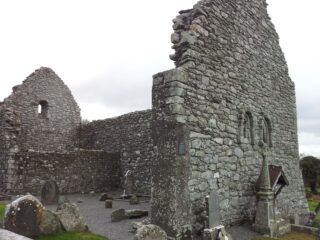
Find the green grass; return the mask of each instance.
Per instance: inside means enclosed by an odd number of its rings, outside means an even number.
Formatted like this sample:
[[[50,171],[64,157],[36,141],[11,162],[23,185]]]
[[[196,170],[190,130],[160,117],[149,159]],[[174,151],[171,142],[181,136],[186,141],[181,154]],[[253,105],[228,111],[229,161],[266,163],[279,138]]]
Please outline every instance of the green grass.
[[[96,235],[92,233],[88,232],[84,232],[86,233],[65,233],[53,235],[40,236],[34,239],[37,240],[107,240],[109,239],[102,236]]]
[[[308,200],[309,211],[310,209],[311,213],[312,211],[313,213],[318,205],[319,201],[313,200]]]
[[[4,215],[6,204],[0,203],[0,222],[2,222],[4,217]]]
[[[316,236],[311,235],[309,234],[297,232],[292,232],[284,236],[279,238],[261,237],[254,238],[251,240],[316,240]]]
[[[308,200],[309,211],[314,212],[319,203],[319,201],[315,200]],[[319,227],[320,225],[320,214],[317,214],[316,218],[317,219],[313,222],[312,227]]]

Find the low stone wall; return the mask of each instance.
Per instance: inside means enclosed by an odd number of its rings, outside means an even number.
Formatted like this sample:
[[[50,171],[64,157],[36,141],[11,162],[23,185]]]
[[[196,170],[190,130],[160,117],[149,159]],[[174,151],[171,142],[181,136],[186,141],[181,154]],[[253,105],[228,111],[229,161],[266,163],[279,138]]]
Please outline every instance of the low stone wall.
[[[46,180],[53,180],[57,182],[61,193],[78,193],[82,192],[114,190],[119,188],[120,177],[119,154],[110,154],[103,151],[95,151],[79,150],[79,151],[63,153],[51,152],[20,152],[14,155],[14,159],[15,167],[13,176],[15,185],[13,187],[10,192],[14,194],[22,194],[29,192],[36,195],[40,193],[42,186]]]
[[[86,149],[96,149],[105,151],[110,153],[119,152],[120,154],[120,159],[122,175],[122,182],[124,182],[123,177],[128,170],[132,171],[135,190],[141,193],[149,194],[151,187],[151,168],[153,153],[153,141],[151,135],[151,122],[152,114],[151,110],[145,110],[131,113],[121,116],[115,118],[96,121],[87,124],[82,127],[80,135],[81,141],[81,148]]]

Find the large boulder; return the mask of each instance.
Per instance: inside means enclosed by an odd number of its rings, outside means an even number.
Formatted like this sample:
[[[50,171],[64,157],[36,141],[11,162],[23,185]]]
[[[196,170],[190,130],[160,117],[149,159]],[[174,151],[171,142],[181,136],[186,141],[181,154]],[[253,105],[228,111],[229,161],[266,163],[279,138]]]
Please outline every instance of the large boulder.
[[[61,224],[60,220],[57,214],[49,210],[45,209],[43,213],[43,217],[42,218],[39,226],[41,235],[42,234],[45,235],[55,234],[63,232],[63,228]]]
[[[151,224],[147,225],[145,225],[139,228],[134,238],[134,240],[167,240],[167,235],[165,231],[163,230],[158,226]]]
[[[125,210],[123,209],[118,209],[114,211],[111,214],[111,222],[118,222],[123,220],[126,219]]]
[[[38,199],[31,195],[27,195],[17,199],[11,203],[6,206],[4,221],[4,228],[15,233],[25,236],[30,237],[38,236],[40,232],[39,225],[41,221],[44,209],[43,205],[41,203]]]
[[[88,230],[88,228],[84,220],[82,215],[80,213],[79,209],[77,205],[72,203],[64,203],[59,205],[57,209],[57,213],[56,213],[59,218],[62,225],[67,232],[83,232]]]

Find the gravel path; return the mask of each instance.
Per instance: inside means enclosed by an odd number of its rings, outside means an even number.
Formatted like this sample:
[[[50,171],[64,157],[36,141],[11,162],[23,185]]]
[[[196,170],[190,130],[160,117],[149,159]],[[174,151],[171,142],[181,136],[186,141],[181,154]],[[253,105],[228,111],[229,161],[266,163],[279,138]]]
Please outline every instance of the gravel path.
[[[84,218],[90,230],[94,233],[110,238],[110,240],[132,240],[135,234],[128,232],[133,222],[141,221],[146,218],[130,219],[124,220],[120,222],[111,223],[111,214],[114,210],[122,208],[127,209],[135,209],[150,210],[150,203],[141,203],[137,205],[130,205],[128,201],[121,201],[113,200],[113,209],[106,209],[103,202],[99,201],[100,194],[96,194],[92,196],[88,195],[74,194],[76,195],[68,195],[67,198],[72,202],[76,202],[80,199],[84,202],[80,203],[77,203]],[[51,210],[56,210],[56,206],[52,205],[46,207]],[[114,197],[118,197],[120,195],[116,193],[108,194]]]
[[[103,202],[99,201],[100,194],[88,195],[77,194],[75,195],[68,195],[67,198],[72,202],[77,202],[80,198],[83,202],[81,203],[77,203],[84,218],[89,227],[90,231],[100,235],[108,237],[111,240],[132,240],[135,234],[128,232],[131,228],[132,223],[138,221],[140,222],[146,218],[122,220],[124,221],[113,223],[111,221],[111,214],[114,210],[122,208],[127,209],[137,209],[150,210],[150,203],[141,203],[138,205],[130,205],[128,201],[121,201],[113,200],[113,209],[106,209]],[[244,225],[240,226],[234,226],[226,230],[230,233],[233,239],[234,240],[250,240],[256,236],[260,236],[259,234],[252,231],[250,225]],[[120,194],[118,193],[108,193],[116,199]],[[52,210],[56,210],[56,206],[53,205],[45,207]]]

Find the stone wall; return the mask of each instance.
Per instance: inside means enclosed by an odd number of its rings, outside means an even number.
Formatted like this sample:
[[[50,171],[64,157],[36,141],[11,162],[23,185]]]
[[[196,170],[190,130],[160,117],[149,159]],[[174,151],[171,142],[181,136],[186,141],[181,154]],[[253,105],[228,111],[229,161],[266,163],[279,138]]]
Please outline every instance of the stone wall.
[[[34,194],[40,194],[41,188],[46,180],[52,180],[56,181],[61,193],[79,193],[83,192],[87,193],[91,191],[101,192],[108,190],[115,190],[119,188],[120,178],[119,154],[110,154],[103,151],[96,151],[82,150],[78,151],[65,153],[55,152],[20,152],[14,155],[15,166],[13,172],[16,178],[14,184],[10,190],[11,193],[16,194],[24,194],[27,192]]]
[[[6,134],[4,116],[4,111],[2,106],[2,102],[0,102],[0,186],[2,186],[0,190],[1,192],[4,188],[5,176],[7,167],[6,160],[7,151],[6,146],[6,141],[5,136]]]
[[[285,59],[279,45],[279,38],[269,18],[264,0],[250,1],[202,0],[190,10],[182,11],[174,21],[174,32],[171,38],[176,53],[170,56],[176,65],[176,69],[154,75],[153,88],[153,129],[157,155],[153,167],[152,204],[151,221],[163,227],[171,236],[182,231],[185,225],[192,225],[195,234],[205,227],[207,214],[205,199],[209,193],[216,192],[219,196],[219,205],[222,224],[234,224],[244,220],[252,220],[255,214],[256,200],[254,185],[260,172],[262,160],[261,152],[263,147],[267,148],[269,164],[282,165],[290,185],[284,189],[279,197],[278,208],[285,218],[297,213],[307,213],[307,206],[301,173],[299,166],[295,93],[294,85],[289,76]],[[183,137],[177,137],[179,131]],[[170,198],[170,204],[166,203]]]
[[[80,110],[69,89],[57,75],[49,68],[42,67],[33,73],[20,85],[13,87],[13,92],[9,97],[5,99],[3,104],[5,108],[10,108],[16,113],[21,125],[19,134],[17,138],[20,150],[25,151],[30,149],[42,151],[60,151],[73,150],[78,144],[76,133],[76,129],[80,126]]]
[[[135,191],[142,193],[149,194],[151,187],[151,165],[153,162],[153,142],[151,134],[151,122],[152,114],[151,110],[145,110],[131,113],[121,116],[115,118],[96,121],[87,124],[82,127],[80,135],[81,143],[81,148],[88,149],[94,149],[103,150],[110,153],[119,153],[120,157],[122,177],[122,182],[124,181],[123,177],[128,170],[132,171],[132,175],[134,179]]]
[[[0,182],[1,184],[0,191],[3,192],[7,191],[7,189],[11,189],[15,178],[13,170],[14,166],[14,154],[19,151],[18,142],[18,137],[20,133],[20,129],[21,123],[16,111],[13,108],[7,107],[1,102],[0,105]]]

